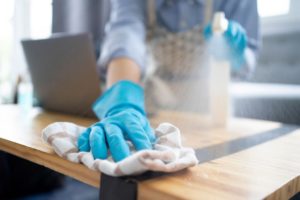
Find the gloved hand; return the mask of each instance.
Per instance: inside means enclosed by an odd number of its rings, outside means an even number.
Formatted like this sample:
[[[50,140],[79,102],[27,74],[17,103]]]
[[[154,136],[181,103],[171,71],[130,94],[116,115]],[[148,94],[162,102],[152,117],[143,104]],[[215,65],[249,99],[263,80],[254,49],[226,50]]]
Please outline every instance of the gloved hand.
[[[222,51],[223,55],[217,55],[217,57],[222,59],[222,57],[228,59],[229,59],[234,70],[239,70],[242,65],[244,64],[245,60],[244,53],[247,46],[247,37],[245,29],[237,22],[229,20],[229,22],[227,30],[223,34],[227,43],[229,46],[229,53],[227,52],[223,52]],[[206,40],[210,40],[212,37],[212,28],[211,24],[209,24],[205,27],[203,35]],[[219,47],[214,47],[217,48]]]
[[[125,140],[130,140],[137,150],[152,149],[152,145],[155,141],[155,137],[152,129],[146,117],[146,114],[144,108],[144,91],[142,87],[130,81],[120,81],[116,83],[101,96],[93,105],[93,109],[98,118],[102,119],[101,121],[94,124],[83,132],[78,139],[78,147],[80,151],[91,151],[94,157],[95,158],[106,159],[108,155],[108,149],[116,163],[130,155],[129,147]]]

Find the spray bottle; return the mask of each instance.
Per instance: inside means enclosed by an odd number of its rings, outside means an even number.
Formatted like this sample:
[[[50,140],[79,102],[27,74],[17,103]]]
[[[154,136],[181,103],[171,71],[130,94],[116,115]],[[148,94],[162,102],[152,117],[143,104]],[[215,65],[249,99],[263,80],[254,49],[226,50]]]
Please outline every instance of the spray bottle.
[[[230,110],[230,98],[229,94],[230,72],[230,62],[211,56],[210,61],[210,108],[211,118],[213,126],[222,127],[226,127],[228,121]],[[227,53],[226,45],[227,45],[225,40],[223,34],[228,28],[228,21],[225,17],[225,14],[222,12],[215,12],[212,23],[212,40],[216,41],[212,45],[213,51],[219,51],[219,53]]]

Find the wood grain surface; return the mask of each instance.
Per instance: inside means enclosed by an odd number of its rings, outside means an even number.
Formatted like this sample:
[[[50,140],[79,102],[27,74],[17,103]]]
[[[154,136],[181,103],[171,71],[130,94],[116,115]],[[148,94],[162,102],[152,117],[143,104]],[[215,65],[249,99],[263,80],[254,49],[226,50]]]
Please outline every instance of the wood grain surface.
[[[57,121],[68,121],[87,126],[95,122],[94,120],[65,115],[46,113],[39,109],[35,109],[28,113],[25,113],[16,106],[0,106],[0,150],[4,151],[28,160],[47,167],[54,170],[96,187],[99,187],[100,174],[87,168],[82,165],[73,163],[57,156],[50,146],[41,140],[41,130],[51,123]]]
[[[207,162],[181,172],[164,177],[143,182],[139,186],[139,199],[265,199],[289,199],[300,191],[300,149],[299,145],[300,141],[300,131],[297,130],[287,136],[282,137],[231,155]]]
[[[300,168],[300,131],[292,129],[291,133],[232,154],[230,145],[219,151],[225,152],[222,157],[200,164],[198,166],[173,174],[139,183],[139,199],[260,199],[264,198],[275,199],[286,199],[300,191],[300,184],[299,180]],[[26,159],[42,165],[96,187],[99,187],[100,174],[90,170],[81,165],[72,163],[57,156],[50,147],[41,140],[41,130],[50,123],[58,121],[69,121],[85,126],[91,125],[96,120],[48,112],[38,109],[33,109],[30,113],[25,113],[16,106],[0,106],[0,149]],[[180,128],[182,132],[183,144],[196,148],[207,148],[228,143],[237,140],[245,140],[249,137],[259,136],[264,133],[279,129],[284,125],[279,123],[246,119],[231,119],[227,128],[211,128],[205,118],[196,114],[164,111],[151,118],[151,122],[154,127],[160,123],[167,121],[173,123]]]

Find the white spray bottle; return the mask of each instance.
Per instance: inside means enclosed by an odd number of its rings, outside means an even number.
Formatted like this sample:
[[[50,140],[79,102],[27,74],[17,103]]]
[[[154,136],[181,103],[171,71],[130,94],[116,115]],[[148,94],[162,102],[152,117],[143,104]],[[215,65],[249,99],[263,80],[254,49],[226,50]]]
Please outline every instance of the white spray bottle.
[[[211,56],[210,61],[210,109],[212,124],[213,126],[222,127],[226,127],[227,125],[230,114],[230,98],[229,94],[230,72],[230,63],[221,59],[217,59],[213,56]],[[224,39],[223,33],[227,30],[228,26],[228,21],[225,17],[225,14],[222,12],[215,12],[212,23],[212,30],[213,34],[211,39],[215,41],[211,47],[213,51],[219,51],[219,53],[227,53],[226,42]]]

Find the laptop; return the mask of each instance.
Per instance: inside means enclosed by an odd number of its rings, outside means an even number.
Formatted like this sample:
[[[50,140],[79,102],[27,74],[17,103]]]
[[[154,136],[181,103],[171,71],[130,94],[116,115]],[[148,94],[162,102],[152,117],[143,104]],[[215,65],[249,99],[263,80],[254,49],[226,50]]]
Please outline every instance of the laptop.
[[[41,107],[53,111],[88,117],[95,117],[92,111],[91,107],[94,101],[98,98],[101,93],[99,76],[96,70],[96,60],[90,35],[84,33],[71,35],[59,34],[46,39],[32,40],[22,40],[22,44],[32,81],[35,95]]]

